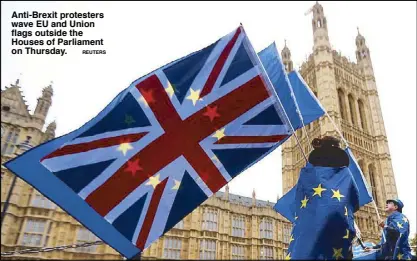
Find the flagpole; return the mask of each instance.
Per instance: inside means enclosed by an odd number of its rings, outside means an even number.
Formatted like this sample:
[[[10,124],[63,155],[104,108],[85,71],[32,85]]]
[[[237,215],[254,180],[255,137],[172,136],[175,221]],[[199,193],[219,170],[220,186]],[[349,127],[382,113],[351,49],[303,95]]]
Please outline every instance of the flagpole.
[[[297,108],[296,110],[300,118],[301,122],[303,126],[302,130],[304,130],[306,135],[309,142],[310,149],[310,153],[314,149],[311,143],[311,140],[308,134],[308,132],[305,127],[306,127],[305,125],[301,111],[299,107],[297,99],[293,91],[291,83],[289,83],[290,88],[292,93],[293,99],[294,97],[295,104]],[[307,83],[306,83],[302,77],[298,72],[294,70],[294,72],[295,72],[302,83],[309,88],[310,88]],[[288,76],[287,77],[288,79]]]
[[[7,195],[6,201],[5,201],[3,209],[1,215],[1,226],[2,228],[3,221],[9,206],[11,196],[16,183],[17,177],[18,176],[14,175],[10,188]]]
[[[374,207],[375,208],[378,220],[378,223],[381,219],[378,209],[377,208],[377,206],[375,200],[374,201],[373,196],[372,198],[373,200],[372,200]],[[382,233],[384,241],[385,242],[386,242],[386,238],[385,236],[384,229],[382,229]]]
[[[336,130],[345,144],[347,149],[349,146],[348,142],[345,140],[342,134],[332,118],[331,117],[325,109],[325,112],[328,118],[329,118],[333,125]],[[371,199],[372,198],[373,205],[375,209],[377,215],[378,221],[382,219],[381,218],[375,201],[372,195]],[[382,235],[385,242],[386,240],[385,234],[383,228],[382,231]]]
[[[349,145],[348,143],[343,136],[339,129],[334,121],[328,113],[326,109],[325,112],[325,113],[328,118],[329,118],[333,125],[335,129],[338,133],[344,143],[346,147],[346,148],[350,146]]]
[[[276,98],[284,113],[286,120],[290,126],[292,131],[292,133],[295,137],[298,145],[301,151],[306,162],[307,163],[308,163],[308,159],[295,132],[295,130],[286,112],[284,107],[283,107],[278,95],[277,94],[271,81],[268,76],[267,78],[263,77],[262,78],[267,81],[267,85],[269,85],[269,89],[271,89],[274,93]],[[263,72],[262,76],[266,75],[267,77],[267,73],[259,57],[256,52],[252,52],[254,49],[248,38],[244,29],[242,23],[240,23],[241,31],[245,32],[246,38],[248,41],[243,40],[242,44],[245,44],[250,46],[252,48],[248,48],[251,50],[250,53],[256,60],[256,64],[257,64],[261,65],[259,67],[262,71]]]
[[[356,236],[358,240],[358,241],[363,249],[365,249],[365,247],[361,237],[361,233],[359,228],[355,220],[354,221],[354,227],[357,232],[356,231]]]

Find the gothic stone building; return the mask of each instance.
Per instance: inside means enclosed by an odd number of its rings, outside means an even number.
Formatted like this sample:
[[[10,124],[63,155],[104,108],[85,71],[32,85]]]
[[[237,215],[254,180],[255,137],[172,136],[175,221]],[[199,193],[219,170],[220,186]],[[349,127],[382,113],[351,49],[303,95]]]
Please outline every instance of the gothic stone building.
[[[84,228],[75,220],[21,179],[17,178],[1,230],[1,252],[38,247],[51,247],[97,240],[93,234]],[[51,85],[44,88],[38,100],[34,113],[30,114],[19,86],[19,80],[1,92],[1,209],[3,209],[14,176],[2,165],[20,152],[17,145],[26,140],[30,136],[30,145],[36,146],[55,137],[56,123],[52,122],[44,129],[46,119],[52,102],[53,90]],[[44,253],[33,253],[13,256],[9,259],[90,259],[96,257],[100,259],[122,259],[118,253],[106,245],[102,245],[63,251],[55,251]]]
[[[230,194],[228,186],[226,186],[225,192],[218,192],[187,216],[168,232],[144,251],[142,259],[146,260],[159,259],[224,259],[228,260],[235,259],[264,259],[269,260],[284,259],[291,239],[291,224],[273,209],[275,203],[257,200],[254,190],[251,198]]]
[[[372,190],[372,194],[380,213],[383,217],[386,199],[397,197],[397,193],[389,149],[373,69],[370,53],[364,37],[358,32],[355,42],[357,63],[353,63],[331,48],[328,32],[327,21],[321,5],[316,3],[311,10],[313,14],[312,24],[314,41],[313,52],[300,68],[300,73],[313,92],[327,111],[348,143]],[[305,164],[304,157],[293,136],[282,146],[282,161],[283,193],[289,191],[297,181],[300,170]],[[305,154],[309,154],[310,148],[308,143],[315,137],[332,136],[339,137],[331,120],[324,116],[317,121],[296,132]],[[380,231],[377,225],[377,217],[374,206],[369,204],[356,213],[356,221],[364,238],[376,242],[380,236]],[[292,70],[291,52],[286,46],[281,53],[283,62],[288,72]]]

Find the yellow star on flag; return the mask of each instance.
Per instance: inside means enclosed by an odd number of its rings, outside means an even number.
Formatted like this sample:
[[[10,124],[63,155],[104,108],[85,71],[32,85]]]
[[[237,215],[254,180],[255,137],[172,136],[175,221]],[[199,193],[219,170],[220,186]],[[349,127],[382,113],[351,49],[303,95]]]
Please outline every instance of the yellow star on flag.
[[[293,235],[291,235],[289,242],[289,244],[293,241],[294,241]]]
[[[291,260],[291,257],[289,252],[285,258],[285,260]]]
[[[305,209],[308,201],[307,197],[305,196],[304,200],[301,201],[302,204],[300,208],[303,208],[304,207]]]
[[[127,151],[133,149],[133,147],[129,144],[131,143],[123,143],[119,145],[117,149],[117,150],[122,152],[124,156],[126,155]]]
[[[349,239],[349,231],[350,230],[346,229],[346,235],[342,238],[345,239]]]
[[[402,220],[405,222],[403,223],[408,223],[408,221],[406,217],[402,217],[404,218]]]
[[[398,222],[397,221],[397,225],[399,228],[403,228],[402,224]]]
[[[172,190],[178,190],[180,186],[181,182],[174,179],[175,184],[173,188],[172,186]]]
[[[158,174],[154,177],[150,177],[148,183],[147,181],[146,185],[152,185],[155,190],[156,186],[160,183],[159,176],[160,178],[160,174]]]
[[[318,195],[320,198],[321,196],[321,194],[322,192],[328,190],[326,189],[321,187],[322,185],[323,184],[319,184],[317,188],[313,188],[314,192],[313,196]]]
[[[332,199],[333,198],[337,198],[339,201],[340,203],[340,198],[345,197],[344,195],[340,194],[340,191],[338,190],[336,191],[332,189],[333,193]]]
[[[334,253],[333,256],[336,260],[339,258],[343,258],[342,252],[343,248],[337,249],[333,248]]]
[[[345,211],[344,215],[347,216],[348,216],[348,210],[346,206],[345,207]]]
[[[168,86],[169,87],[165,88],[165,90],[171,99],[173,96],[175,91],[174,90],[171,84],[169,83],[168,82]]]
[[[403,254],[399,253],[397,256],[398,260],[401,260],[403,258]]]
[[[195,105],[196,105],[197,100],[201,99],[200,98],[200,96],[199,98],[201,90],[194,91],[193,89],[190,89],[190,95],[185,98],[188,99],[192,101],[194,106]]]
[[[217,130],[215,134],[211,137],[213,137],[217,138],[219,140],[225,136],[224,132],[225,130],[225,128],[224,128],[220,130]]]

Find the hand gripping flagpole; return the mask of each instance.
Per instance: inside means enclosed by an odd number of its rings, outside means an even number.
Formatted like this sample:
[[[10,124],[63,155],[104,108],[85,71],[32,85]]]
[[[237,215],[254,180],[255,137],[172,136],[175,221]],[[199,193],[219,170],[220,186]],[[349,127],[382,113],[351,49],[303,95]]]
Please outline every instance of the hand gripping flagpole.
[[[342,134],[334,121],[325,109],[325,113],[328,118],[329,118],[333,125],[335,129],[338,133],[342,140],[345,144],[346,148],[350,147],[349,146],[348,142],[345,140]],[[378,221],[382,219],[381,218],[375,201],[372,195],[371,196],[373,205],[375,209],[377,215]],[[383,229],[382,231],[382,235],[385,243],[386,239],[385,234]]]

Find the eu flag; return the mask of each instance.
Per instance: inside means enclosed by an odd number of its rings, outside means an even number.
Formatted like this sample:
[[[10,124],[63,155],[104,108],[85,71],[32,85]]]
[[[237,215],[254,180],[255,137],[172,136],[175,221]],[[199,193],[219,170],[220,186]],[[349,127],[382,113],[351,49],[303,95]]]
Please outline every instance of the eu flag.
[[[345,151],[349,158],[349,169],[356,184],[358,191],[359,203],[359,207],[360,207],[372,201],[372,197],[369,189],[363,174],[350,148],[346,148]],[[273,208],[292,223],[295,221],[295,208],[294,204],[288,203],[293,201],[295,197],[296,191],[296,187],[294,187],[289,191],[279,200]]]
[[[352,240],[356,234],[354,226],[354,214],[359,208],[358,190],[349,168],[316,167],[309,163],[301,171],[299,179],[295,189],[295,202],[286,202],[289,204],[294,204],[295,212],[295,220],[293,224],[293,229],[288,250],[287,259],[310,259],[331,260],[344,259],[348,258]]]

